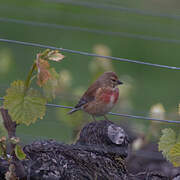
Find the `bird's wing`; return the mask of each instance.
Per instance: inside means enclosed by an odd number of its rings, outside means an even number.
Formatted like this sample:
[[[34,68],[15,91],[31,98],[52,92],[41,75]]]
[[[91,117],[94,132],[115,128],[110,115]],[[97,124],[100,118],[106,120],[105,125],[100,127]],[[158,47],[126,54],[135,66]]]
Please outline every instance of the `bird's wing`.
[[[100,85],[99,81],[97,81],[93,83],[83,95],[76,106],[74,107],[77,108],[78,108],[89,102],[93,101],[95,98],[96,93],[100,86]]]

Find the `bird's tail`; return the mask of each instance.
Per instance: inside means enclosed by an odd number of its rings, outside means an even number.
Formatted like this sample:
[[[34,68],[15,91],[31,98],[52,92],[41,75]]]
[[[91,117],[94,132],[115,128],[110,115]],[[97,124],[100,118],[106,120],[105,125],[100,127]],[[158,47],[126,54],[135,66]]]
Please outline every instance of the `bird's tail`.
[[[72,110],[67,113],[70,114],[71,114],[79,110],[79,108],[73,108]]]

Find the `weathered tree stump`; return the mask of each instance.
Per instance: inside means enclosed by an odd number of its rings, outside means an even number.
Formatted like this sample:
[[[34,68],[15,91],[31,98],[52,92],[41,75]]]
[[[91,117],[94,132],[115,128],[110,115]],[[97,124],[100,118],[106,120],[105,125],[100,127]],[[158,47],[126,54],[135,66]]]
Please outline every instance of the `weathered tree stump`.
[[[128,154],[128,144],[129,142],[128,137],[123,129],[119,126],[110,121],[103,120],[105,121],[98,121],[92,122],[86,125],[81,131],[79,137],[75,143],[75,144],[70,145],[59,143],[54,140],[48,140],[36,141],[31,144],[25,146],[23,151],[27,154],[27,159],[22,161],[26,174],[22,179],[39,180],[108,180],[169,180],[170,178],[162,175],[161,173],[151,172],[142,172],[136,175],[131,175],[128,171],[125,164],[125,159]],[[0,179],[4,179],[4,175],[8,168],[8,162],[2,159],[0,161]]]
[[[123,159],[127,156],[128,140],[127,136],[122,128],[109,121],[99,121],[90,123],[83,128],[80,134],[79,138],[75,144],[71,145],[67,145],[59,143],[53,140],[43,141],[36,141],[33,143],[24,147],[24,151],[32,162],[32,164],[29,168],[30,176],[35,179],[48,179],[81,180],[89,180],[100,179],[104,180],[113,179],[117,179],[121,180],[127,179],[127,172],[123,162]]]

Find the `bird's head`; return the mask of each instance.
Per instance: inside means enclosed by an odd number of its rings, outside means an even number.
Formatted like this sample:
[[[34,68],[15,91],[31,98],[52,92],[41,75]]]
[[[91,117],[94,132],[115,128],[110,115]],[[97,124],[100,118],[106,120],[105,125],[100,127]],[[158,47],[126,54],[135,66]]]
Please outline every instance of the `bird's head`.
[[[100,83],[101,81],[103,85],[113,87],[113,88],[119,85],[123,84],[118,78],[118,77],[115,72],[109,72],[111,71],[107,72],[106,72],[100,76],[99,81],[100,79]]]

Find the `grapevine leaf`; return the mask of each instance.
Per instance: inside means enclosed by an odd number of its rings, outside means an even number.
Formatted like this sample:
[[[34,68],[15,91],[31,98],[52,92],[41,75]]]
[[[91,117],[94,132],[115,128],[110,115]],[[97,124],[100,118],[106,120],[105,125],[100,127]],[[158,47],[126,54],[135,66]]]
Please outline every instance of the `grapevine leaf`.
[[[37,55],[36,64],[38,72],[37,77],[37,84],[41,87],[46,84],[48,80],[52,78],[51,75],[50,71],[48,70],[50,70],[50,66],[47,60],[56,61],[60,61],[65,57],[57,50],[50,50],[48,49],[43,52],[38,54]]]
[[[176,144],[171,148],[171,149],[169,153],[169,157],[171,162],[172,162],[175,167],[179,167],[180,165],[180,142]]]
[[[168,159],[166,160],[170,160],[169,157],[169,153],[171,149],[174,145],[176,142],[176,136],[175,132],[171,129],[169,128],[164,129],[162,131],[163,135],[162,135],[158,144],[159,145],[158,149],[159,147],[159,151],[162,151],[162,154]]]
[[[39,55],[37,55],[37,59],[36,63],[38,71],[37,78],[37,83],[40,87],[44,85],[51,77],[49,70],[50,66],[48,62],[49,61],[44,60],[40,58],[39,59]]]
[[[47,56],[48,60],[54,61],[58,61],[57,62],[62,60],[64,57],[65,56],[60,53],[59,52],[58,50],[53,50],[49,52]]]
[[[25,86],[23,81],[17,80],[19,81],[14,81],[11,85],[11,87],[7,89],[7,94],[4,98],[4,107],[9,110],[8,111],[13,121],[14,121],[17,123],[23,123],[27,125],[29,125],[37,120],[37,118],[41,118],[42,119],[45,114],[45,109],[46,109],[45,105],[46,103],[46,99],[40,95],[38,91],[31,89],[29,89],[25,94],[24,91]]]
[[[26,155],[23,151],[20,145],[16,145],[15,147],[15,151],[16,157],[20,160],[22,160],[26,158]]]

